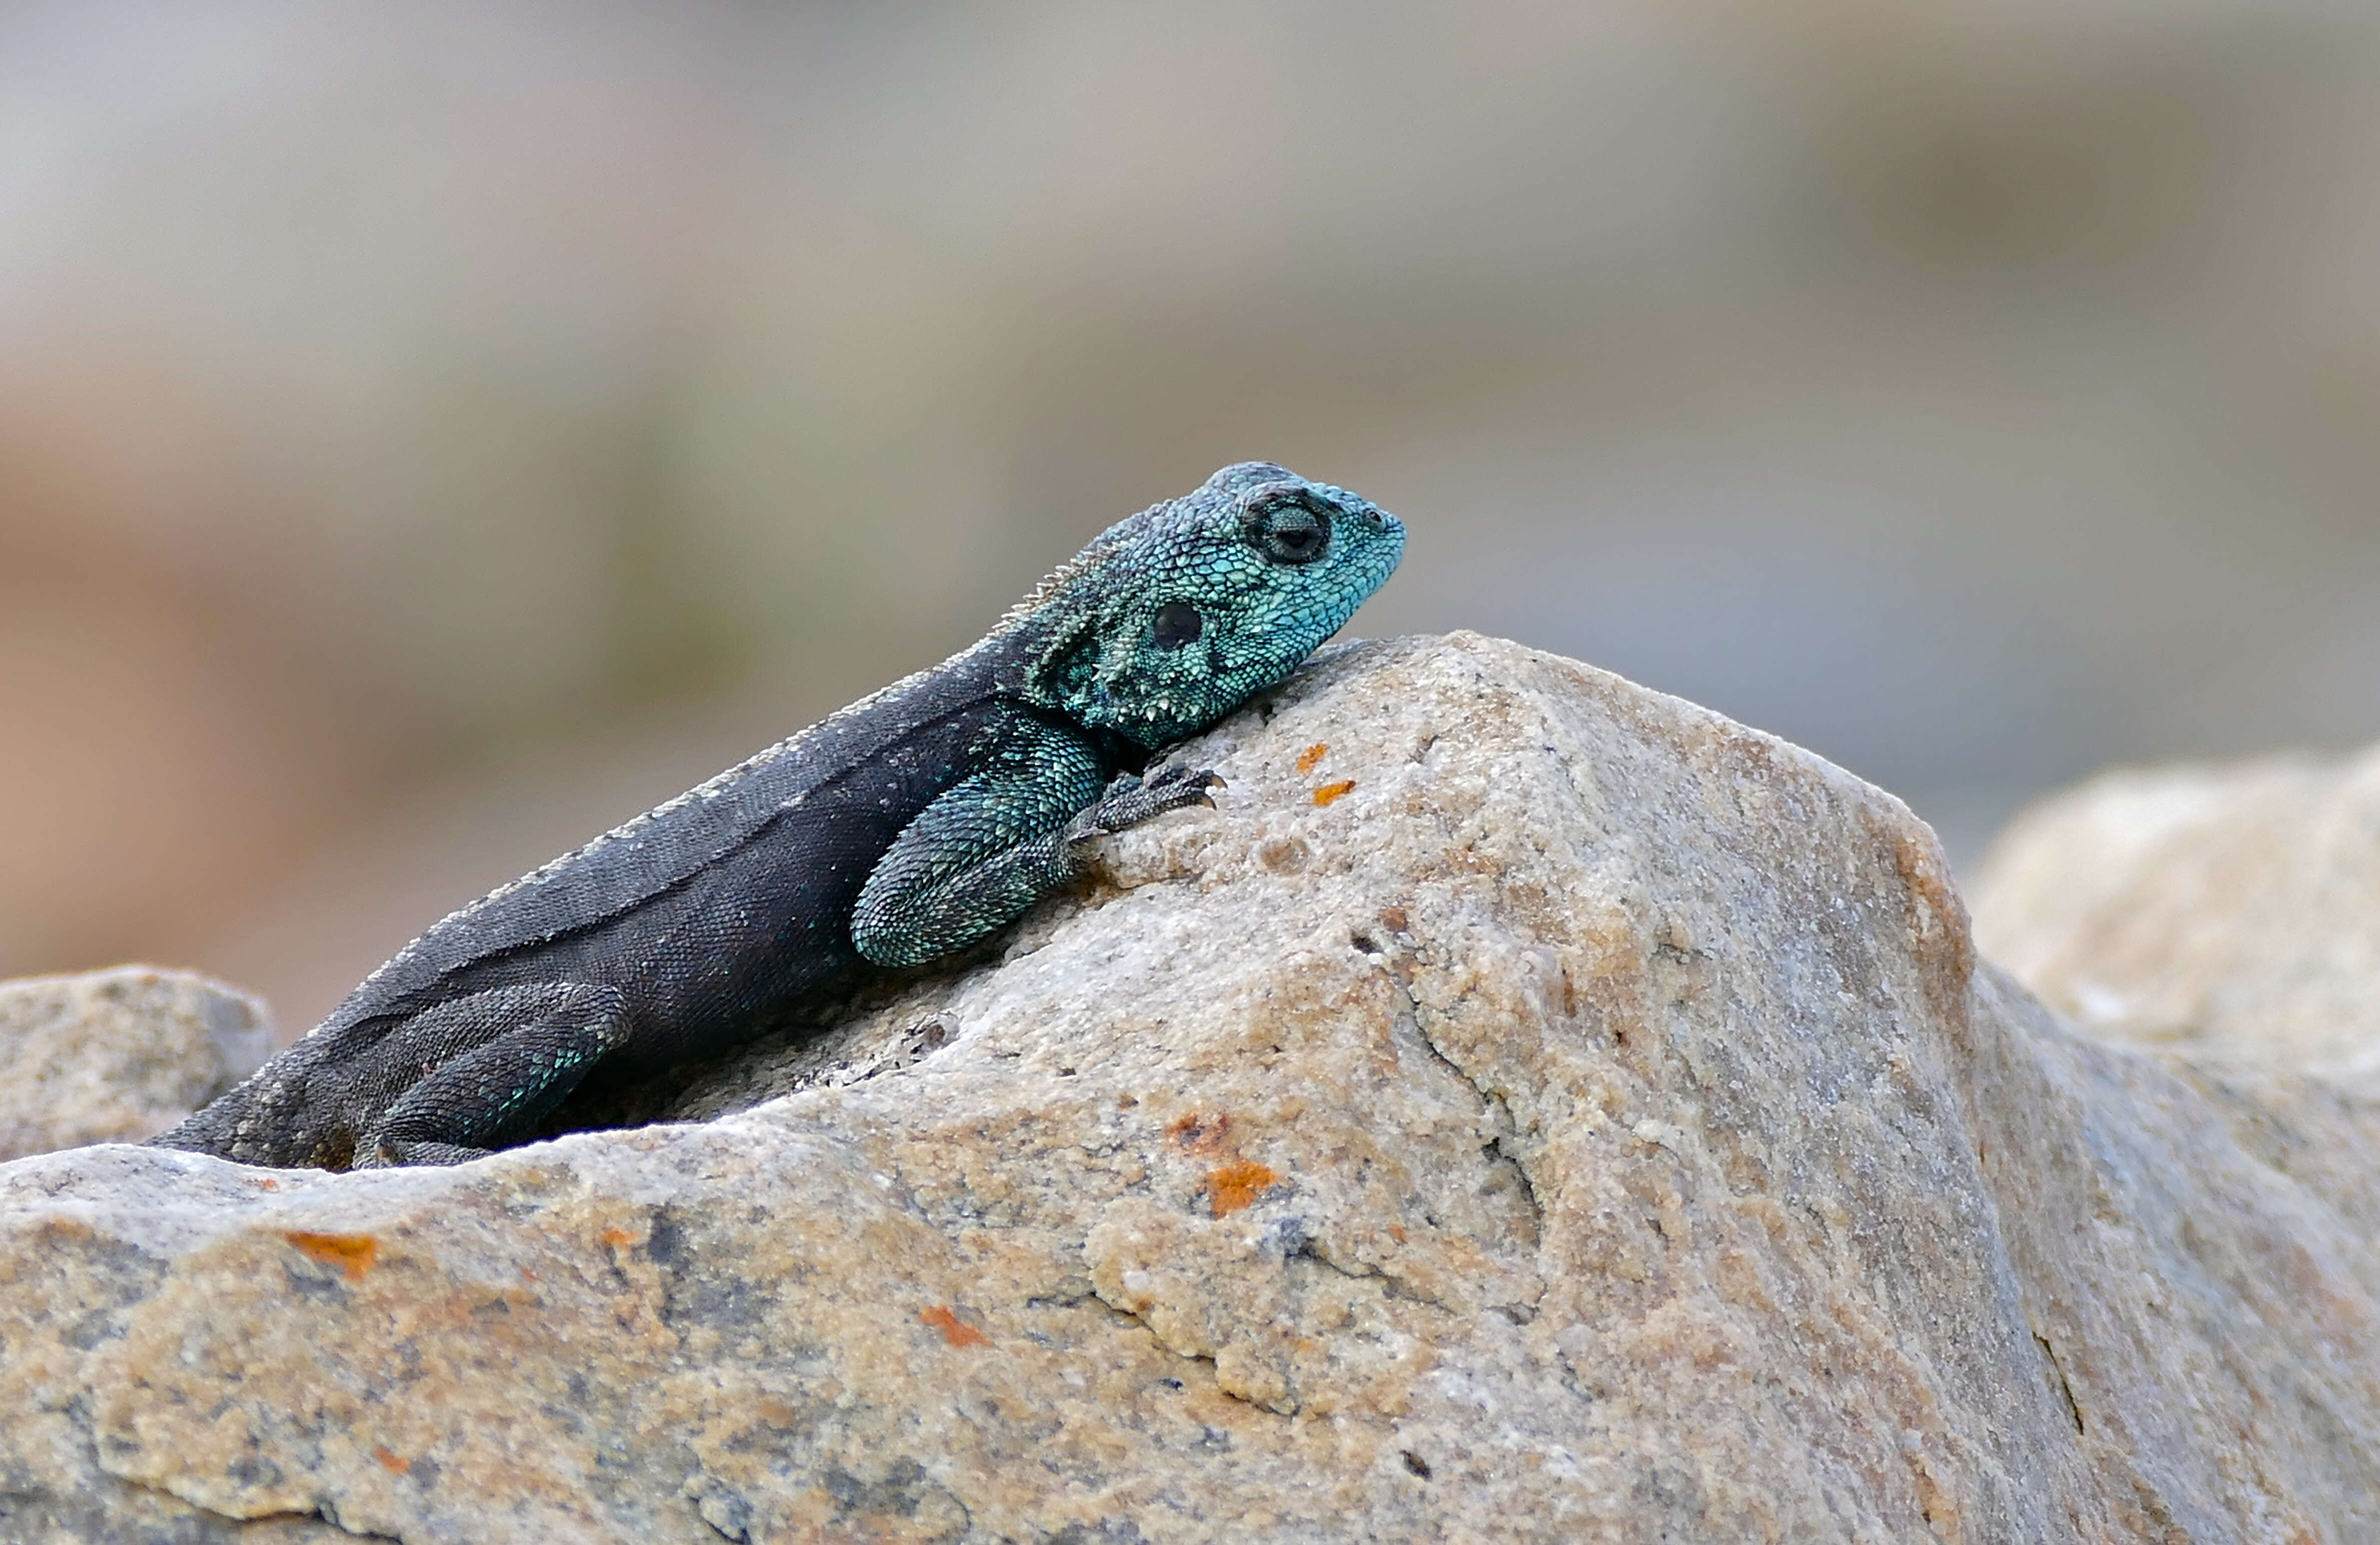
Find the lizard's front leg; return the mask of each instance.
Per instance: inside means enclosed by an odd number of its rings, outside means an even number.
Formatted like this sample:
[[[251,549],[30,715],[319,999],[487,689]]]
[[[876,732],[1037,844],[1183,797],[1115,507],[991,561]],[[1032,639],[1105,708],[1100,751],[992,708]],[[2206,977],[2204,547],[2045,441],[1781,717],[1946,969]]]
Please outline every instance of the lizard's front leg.
[[[625,1000],[614,989],[581,983],[540,983],[489,990],[427,1009],[388,1036],[374,1049],[374,1077],[358,1069],[358,1082],[402,1089],[364,1128],[351,1161],[356,1167],[455,1163],[483,1156],[504,1142],[523,1138],[575,1089],[599,1059],[626,1043],[633,1028]]]
[[[947,790],[906,826],[870,873],[855,906],[851,934],[861,955],[880,966],[912,966],[956,951],[985,937],[1075,877],[1089,842],[1174,809],[1205,802],[1220,781],[1213,772],[1171,766],[1147,780],[1126,774],[1102,789],[1103,767],[1087,742],[1062,731],[1038,726],[1019,737],[992,765]]]

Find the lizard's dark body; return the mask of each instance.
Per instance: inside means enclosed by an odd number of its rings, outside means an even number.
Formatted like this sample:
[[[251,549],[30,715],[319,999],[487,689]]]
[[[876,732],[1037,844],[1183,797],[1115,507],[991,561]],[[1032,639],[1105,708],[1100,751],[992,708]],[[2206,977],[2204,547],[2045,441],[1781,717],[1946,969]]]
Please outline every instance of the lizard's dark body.
[[[995,684],[1005,650],[981,647],[855,705],[615,833],[589,845],[441,922],[388,964],[323,1027],[334,1036],[469,991],[561,979],[614,987],[625,994],[642,1032],[606,1061],[623,1072],[647,1071],[704,1054],[766,1010],[837,982],[863,965],[847,929],[860,888],[902,829],[980,761],[982,748],[1041,716],[1002,695]],[[1133,749],[1101,736],[1111,775]]]
[[[1205,797],[1212,774],[1169,767],[1144,785],[1135,776],[1156,748],[1206,726],[1293,668],[1395,566],[1402,529],[1357,497],[1263,464],[1242,464],[1194,493],[1115,526],[970,650],[854,704],[735,768],[441,920],[370,976],[318,1028],[155,1143],[277,1166],[455,1162],[526,1137],[593,1070],[627,1077],[712,1054],[866,967],[927,961],[981,939],[1073,873],[1089,839]]]

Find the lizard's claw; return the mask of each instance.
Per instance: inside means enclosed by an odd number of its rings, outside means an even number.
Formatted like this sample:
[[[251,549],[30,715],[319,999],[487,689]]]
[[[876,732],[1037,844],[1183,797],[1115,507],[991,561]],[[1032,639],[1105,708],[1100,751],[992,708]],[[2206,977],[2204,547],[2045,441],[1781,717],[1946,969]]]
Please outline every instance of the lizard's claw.
[[[1164,797],[1179,804],[1202,803],[1212,809],[1211,791],[1228,786],[1224,779],[1211,769],[1194,770],[1183,764],[1171,764],[1161,769],[1142,785],[1142,794],[1153,794],[1160,790],[1165,791]]]

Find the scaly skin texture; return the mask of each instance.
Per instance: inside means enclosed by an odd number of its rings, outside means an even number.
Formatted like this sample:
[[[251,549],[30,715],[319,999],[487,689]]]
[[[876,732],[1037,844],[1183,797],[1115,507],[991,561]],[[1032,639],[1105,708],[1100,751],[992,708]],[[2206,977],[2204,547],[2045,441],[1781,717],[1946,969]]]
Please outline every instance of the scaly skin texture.
[[[1204,729],[1288,675],[1390,577],[1402,552],[1402,524],[1358,496],[1263,462],[1226,467],[1197,490],[1118,523],[1048,578],[974,647],[836,713],[704,785],[444,918],[372,974],[319,1028],[154,1143],[265,1165],[325,1168],[461,1162],[528,1138],[592,1071],[628,1076],[714,1053],[868,966],[916,966],[979,942],[1077,873],[1095,838],[1207,798],[1215,775],[1174,765],[1140,777],[1154,751]]]

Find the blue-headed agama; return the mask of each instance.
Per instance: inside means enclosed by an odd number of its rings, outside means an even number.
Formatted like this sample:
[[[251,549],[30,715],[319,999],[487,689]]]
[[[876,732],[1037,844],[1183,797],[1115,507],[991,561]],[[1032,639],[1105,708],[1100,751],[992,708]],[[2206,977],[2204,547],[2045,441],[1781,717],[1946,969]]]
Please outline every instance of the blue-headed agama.
[[[326,1020],[241,1083],[152,1142],[262,1165],[329,1168],[460,1162],[529,1138],[590,1074],[635,1075],[718,1054],[789,1006],[877,967],[919,966],[983,940],[1080,871],[1095,839],[1208,797],[1219,778],[1158,757],[1281,681],[1386,581],[1402,554],[1402,525],[1358,495],[1258,461],[1224,468],[1196,491],[1120,521],[1050,576],[974,646],[841,711],[674,799],[443,918],[361,982]]]

